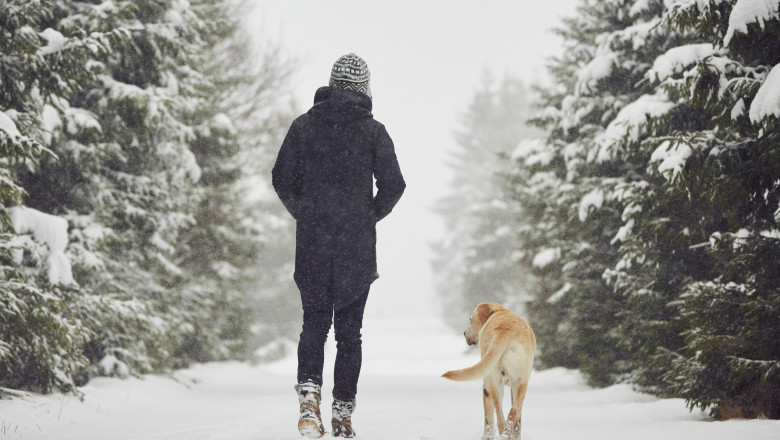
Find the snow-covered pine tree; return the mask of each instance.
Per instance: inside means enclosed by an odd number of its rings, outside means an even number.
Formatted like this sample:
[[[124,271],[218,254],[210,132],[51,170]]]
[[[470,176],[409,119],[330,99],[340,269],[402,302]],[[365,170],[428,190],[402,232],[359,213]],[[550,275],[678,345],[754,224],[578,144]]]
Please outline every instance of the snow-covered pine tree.
[[[85,321],[96,336],[86,344],[85,353],[95,365],[92,371],[106,374],[151,371],[184,365],[191,359],[209,359],[235,355],[247,344],[246,319],[233,319],[241,306],[239,301],[227,301],[225,295],[236,295],[213,285],[197,285],[192,278],[208,276],[193,265],[183,268],[176,259],[189,251],[179,235],[200,220],[198,208],[237,202],[220,198],[230,191],[221,187],[220,170],[216,163],[223,152],[227,163],[237,142],[224,117],[205,109],[213,109],[219,86],[208,66],[217,40],[233,36],[223,32],[238,18],[226,16],[227,2],[205,1],[119,1],[99,3],[58,2],[62,16],[51,23],[66,39],[110,30],[125,37],[114,40],[110,51],[81,60],[93,75],[82,82],[80,91],[53,101],[52,147],[60,161],[45,160],[24,178],[30,204],[48,212],[62,213],[70,221],[72,242],[68,249],[78,281],[90,294],[71,304],[71,310]],[[203,172],[196,160],[203,159],[213,180],[200,182]],[[210,331],[228,322],[236,326],[237,331]],[[243,228],[240,215],[222,219],[226,224],[235,219],[237,229]],[[213,267],[219,267],[223,255],[214,255]],[[221,340],[228,340],[236,349],[226,349]],[[209,336],[193,345],[197,334]],[[207,150],[212,147],[216,155],[211,161]],[[236,180],[235,174],[226,174],[225,181]],[[196,327],[195,323],[206,323],[207,331]]]
[[[60,119],[51,147],[61,160],[45,161],[24,179],[30,205],[44,211],[64,214],[71,224],[69,251],[79,283],[92,293],[71,306],[97,336],[86,345],[85,354],[106,373],[144,372],[174,366],[172,354],[187,328],[183,314],[178,313],[169,291],[184,274],[171,260],[179,232],[194,221],[192,214],[199,195],[194,186],[201,172],[189,147],[194,131],[185,119],[186,110],[203,102],[199,89],[207,81],[199,70],[204,44],[201,35],[210,31],[210,22],[197,15],[204,6],[198,2],[119,1],[96,4],[75,2],[59,2],[65,14],[55,25],[65,37],[111,31],[124,33],[125,37],[114,41],[110,52],[95,55],[84,62],[94,76],[77,92],[52,103]]]
[[[530,306],[531,320],[550,332],[547,342],[555,355],[547,359],[542,346],[540,360],[550,366],[563,362],[580,366],[593,385],[606,385],[618,380],[630,370],[628,347],[621,346],[622,335],[616,330],[627,297],[606,285],[603,274],[617,262],[617,246],[612,242],[621,224],[622,201],[614,197],[614,189],[635,175],[637,166],[627,152],[629,144],[639,143],[640,130],[648,117],[663,108],[640,81],[654,59],[669,43],[670,36],[653,27],[662,8],[662,2],[641,2],[645,9],[640,9],[631,1],[614,0],[605,2],[583,1],[576,17],[565,21],[559,32],[565,39],[566,51],[549,65],[557,89],[541,94],[541,104],[545,109],[535,121],[550,132],[546,144],[550,158],[543,167],[527,154],[518,154],[516,176],[525,176],[512,184],[522,196],[520,203],[533,207],[540,217],[530,216],[532,223],[523,222],[520,230],[537,231],[522,238],[523,246],[536,254],[525,263],[542,271],[536,274],[551,280],[551,287],[541,288]],[[541,264],[553,252],[560,274]],[[560,276],[560,286],[554,286],[554,276]],[[636,101],[647,106],[629,105]]]
[[[256,219],[269,216],[262,208],[241,206],[246,177],[238,164],[261,149],[269,150],[284,114],[269,110],[284,80],[283,67],[270,53],[258,64],[255,53],[234,56],[241,73],[226,74],[230,63],[215,67],[227,40],[239,37],[233,1],[120,2],[41,1],[10,2],[0,15],[4,39],[0,45],[5,61],[0,94],[0,136],[3,145],[0,186],[3,198],[1,247],[3,270],[0,342],[0,385],[44,390],[71,388],[89,360],[93,364],[81,380],[92,374],[122,375],[185,365],[190,361],[242,357],[249,341],[249,307],[242,301],[258,288],[253,272],[261,242],[269,233]],[[54,244],[59,255],[64,249],[73,264],[73,277],[52,277],[50,260]],[[41,239],[30,221],[57,226],[57,234]],[[12,208],[15,217],[33,220],[10,222],[7,207],[18,204],[22,201],[38,210]],[[32,237],[15,235],[13,227],[23,227]],[[217,255],[193,249],[202,245],[213,251],[220,244]],[[235,46],[251,47],[245,38]],[[180,235],[194,231],[196,237]]]
[[[664,15],[664,26],[696,37],[658,57],[651,81],[679,103],[678,110],[665,121],[672,129],[667,136],[648,138],[644,150],[652,153],[649,167],[656,177],[657,194],[646,192],[637,199],[645,217],[663,211],[668,230],[683,232],[678,251],[685,259],[686,283],[678,290],[679,300],[675,302],[685,329],[685,345],[678,350],[661,352],[662,368],[655,374],[662,375],[676,395],[685,398],[691,408],[709,409],[718,418],[751,417],[780,418],[780,278],[777,263],[780,252],[780,125],[780,4],[775,1],[751,0],[713,1],[672,3]],[[650,240],[647,226],[633,229],[643,246]],[[667,251],[672,247],[665,243],[661,248]]]
[[[192,327],[176,356],[178,362],[245,358],[250,347],[257,344],[251,328],[259,321],[263,338],[293,337],[291,333],[274,327],[271,322],[288,322],[294,311],[282,311],[286,302],[292,310],[295,296],[288,291],[278,292],[274,272],[277,265],[293,262],[294,244],[265,229],[266,219],[283,213],[281,224],[292,226],[281,203],[275,210],[257,199],[257,186],[269,181],[271,157],[277,150],[286,120],[282,101],[288,91],[284,83],[292,65],[272,46],[260,48],[237,17],[247,16],[251,8],[247,2],[214,4],[211,16],[224,18],[207,38],[211,47],[204,60],[211,83],[205,94],[207,104],[194,109],[190,117],[196,127],[192,148],[202,172],[198,185],[202,190],[202,197],[195,213],[195,223],[181,234],[175,262],[188,272],[187,281],[176,288],[185,304],[193,301],[193,315],[188,319]],[[265,258],[264,254],[270,253],[269,242],[289,244],[288,256]],[[280,302],[260,319],[267,300]],[[285,284],[290,286],[289,271],[284,270]]]
[[[479,302],[499,302],[511,307],[522,306],[523,285],[527,283],[526,274],[517,263],[518,254],[511,225],[516,214],[505,200],[498,175],[505,160],[500,156],[510,153],[521,140],[536,135],[535,129],[523,123],[530,115],[530,94],[524,83],[509,77],[495,84],[487,74],[482,87],[475,94],[462,119],[462,128],[456,135],[457,150],[454,150],[449,164],[453,172],[453,192],[438,202],[437,210],[445,222],[447,233],[441,242],[434,245],[435,255],[433,265],[437,278],[437,289],[445,308],[445,314],[455,328],[462,328],[464,316],[468,316]]]
[[[516,219],[515,233],[520,259],[518,263],[534,275],[525,287],[530,297],[524,307],[537,338],[538,355],[536,359],[537,366],[544,368],[559,366],[574,368],[578,366],[565,339],[560,334],[566,330],[566,311],[569,305],[568,298],[564,296],[568,287],[562,280],[560,250],[557,246],[560,228],[558,222],[553,220],[562,212],[550,197],[564,184],[563,179],[565,175],[562,158],[540,138],[523,140],[512,154],[512,169],[504,173],[506,198],[518,212]]]
[[[70,303],[78,300],[85,294],[72,280],[69,262],[63,252],[67,243],[67,221],[23,206],[26,191],[18,182],[18,173],[35,168],[41,159],[53,161],[58,159],[44,146],[51,143],[56,119],[53,105],[64,97],[78,92],[82,83],[90,80],[92,76],[83,59],[108,52],[109,42],[121,37],[115,32],[72,35],[69,39],[51,27],[64,13],[58,1],[8,1],[0,11],[0,55],[4,59],[0,79],[0,200],[0,265],[2,272],[0,279],[0,387],[24,388],[47,392],[53,389],[74,390],[74,378],[88,363],[82,352],[84,342],[92,334],[70,309]]]

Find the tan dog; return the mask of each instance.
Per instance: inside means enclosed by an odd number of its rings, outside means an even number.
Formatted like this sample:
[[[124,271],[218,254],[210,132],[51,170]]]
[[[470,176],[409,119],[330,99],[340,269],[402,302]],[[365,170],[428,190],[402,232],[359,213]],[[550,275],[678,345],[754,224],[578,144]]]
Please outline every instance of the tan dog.
[[[470,319],[471,323],[464,333],[468,345],[479,345],[482,359],[471,367],[447,372],[442,377],[453,380],[460,381],[483,379],[483,396],[485,424],[483,439],[491,438],[494,430],[494,411],[499,433],[511,440],[520,439],[522,405],[526,394],[528,382],[531,374],[536,344],[534,332],[526,321],[502,305],[493,303],[483,303],[478,305]],[[502,405],[504,386],[510,386],[512,407],[505,422],[503,416]]]

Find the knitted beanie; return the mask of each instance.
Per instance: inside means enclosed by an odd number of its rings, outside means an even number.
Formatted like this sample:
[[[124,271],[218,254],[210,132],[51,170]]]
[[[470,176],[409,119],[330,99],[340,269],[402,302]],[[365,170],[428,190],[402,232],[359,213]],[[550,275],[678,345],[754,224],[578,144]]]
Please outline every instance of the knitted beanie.
[[[333,65],[330,77],[329,86],[360,92],[371,98],[370,85],[370,73],[367,65],[365,61],[357,55],[350,53],[339,58]]]

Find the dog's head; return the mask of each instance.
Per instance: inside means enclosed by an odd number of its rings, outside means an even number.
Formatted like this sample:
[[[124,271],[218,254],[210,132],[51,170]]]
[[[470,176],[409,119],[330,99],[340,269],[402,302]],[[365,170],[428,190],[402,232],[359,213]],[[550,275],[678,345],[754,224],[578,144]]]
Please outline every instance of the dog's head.
[[[465,338],[468,345],[478,345],[479,341],[479,335],[480,331],[484,325],[493,314],[500,311],[508,311],[510,310],[500,304],[492,303],[481,303],[476,308],[470,317],[470,324],[464,333]]]

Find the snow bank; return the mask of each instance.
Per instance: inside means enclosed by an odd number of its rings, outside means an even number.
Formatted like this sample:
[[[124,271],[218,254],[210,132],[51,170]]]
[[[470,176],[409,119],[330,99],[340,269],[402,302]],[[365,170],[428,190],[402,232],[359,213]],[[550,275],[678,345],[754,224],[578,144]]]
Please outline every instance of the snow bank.
[[[18,234],[31,234],[36,242],[46,245],[49,250],[47,275],[51,285],[60,284],[66,285],[74,283],[70,263],[64,252],[68,242],[68,224],[65,219],[38,211],[34,209],[20,206],[7,209],[14,228]]]
[[[724,46],[728,46],[730,41],[737,32],[744,34],[748,34],[748,25],[756,23],[763,29],[766,22],[780,18],[780,3],[776,0],[738,0],[734,6],[729,17],[729,25],[724,40]]]
[[[169,440],[301,440],[297,431],[298,403],[294,390],[296,361],[294,355],[277,362],[254,367],[236,362],[201,364],[163,376],[130,377],[126,380],[96,378],[83,388],[84,400],[63,394],[42,395],[30,393],[21,398],[0,400],[2,440],[106,440],[164,439]],[[480,440],[483,421],[481,381],[453,382],[439,377],[445,371],[474,364],[479,358],[478,350],[468,350],[461,334],[430,318],[430,322],[365,320],[363,333],[364,358],[354,422],[360,440]],[[632,440],[683,439],[732,440],[737,439],[776,440],[780,424],[778,420],[733,420],[715,423],[699,411],[689,412],[682,399],[661,399],[635,392],[628,383],[600,389],[590,389],[577,371],[558,368],[533,372],[523,411],[523,440]],[[323,415],[329,423],[335,347],[332,332],[326,345],[323,396]],[[510,398],[508,392],[504,396],[504,412]],[[334,438],[328,433],[322,440]]]
[[[680,73],[687,67],[708,56],[715,54],[716,50],[712,44],[708,43],[692,44],[675,47],[656,58],[650,70],[646,73],[646,77],[653,81],[661,81],[675,74]]]
[[[756,94],[751,104],[749,113],[750,119],[753,123],[758,123],[768,116],[780,117],[780,64],[773,67],[766,79]]]

